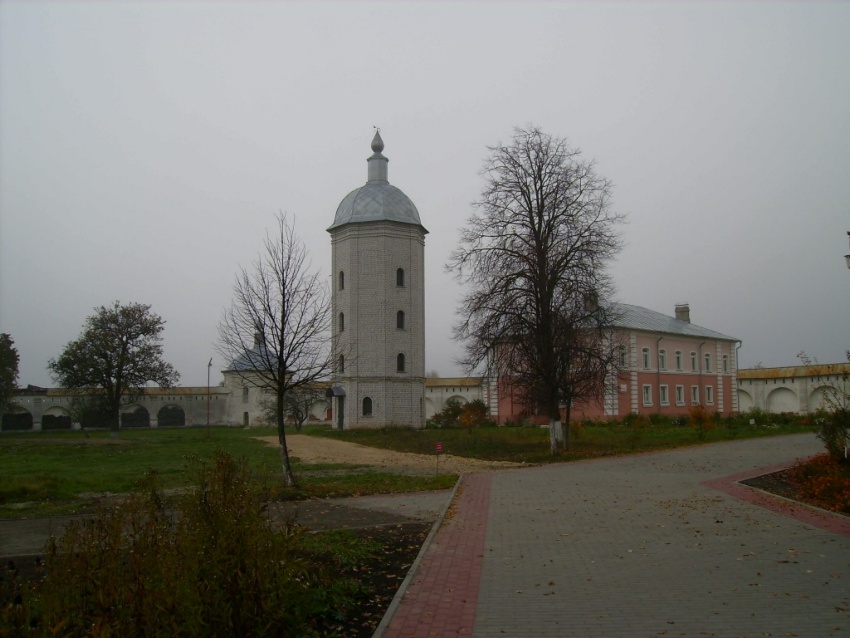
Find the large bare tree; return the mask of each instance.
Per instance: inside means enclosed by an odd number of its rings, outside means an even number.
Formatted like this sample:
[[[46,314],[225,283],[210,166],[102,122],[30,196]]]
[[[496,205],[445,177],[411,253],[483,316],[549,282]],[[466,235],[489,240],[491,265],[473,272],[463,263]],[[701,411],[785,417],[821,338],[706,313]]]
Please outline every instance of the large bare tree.
[[[284,427],[287,395],[329,375],[332,370],[333,352],[330,328],[330,293],[327,285],[316,271],[312,271],[304,243],[299,239],[291,222],[281,213],[276,216],[277,228],[267,235],[263,249],[250,269],[241,268],[234,285],[234,298],[229,308],[225,310],[219,325],[219,351],[245,383],[262,390],[273,398],[275,421],[277,427],[282,467],[286,486],[293,486],[295,482],[287,449]]]
[[[461,361],[470,372],[483,366],[497,376],[532,409],[544,411],[550,422],[550,446],[554,455],[560,442],[569,447],[561,422],[561,408],[583,398],[602,397],[604,380],[615,360],[610,334],[612,284],[604,266],[622,248],[617,229],[623,218],[611,208],[612,183],[595,172],[594,162],[582,159],[580,150],[569,147],[568,142],[535,128],[515,129],[511,144],[492,146],[482,171],[486,184],[461,234],[458,248],[452,253],[447,267],[468,290],[461,302],[454,336],[465,343],[465,354]]]
[[[96,406],[108,415],[113,433],[117,433],[120,426],[120,410],[123,401],[133,399],[142,394],[146,385],[153,383],[161,387],[172,387],[179,379],[179,373],[168,363],[163,360],[162,333],[165,323],[159,315],[152,313],[150,305],[137,303],[122,305],[117,300],[113,305],[96,308],[94,314],[86,319],[83,332],[79,338],[68,343],[59,357],[49,361],[48,366],[54,378],[61,386],[75,391],[75,405]]]

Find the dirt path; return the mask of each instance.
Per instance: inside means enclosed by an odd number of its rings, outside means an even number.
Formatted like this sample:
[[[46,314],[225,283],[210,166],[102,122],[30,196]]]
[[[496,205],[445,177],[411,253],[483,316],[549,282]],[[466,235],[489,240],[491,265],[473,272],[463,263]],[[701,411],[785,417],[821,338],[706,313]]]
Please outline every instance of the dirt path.
[[[520,464],[507,462],[491,462],[443,454],[437,459],[435,455],[426,455],[398,452],[365,446],[358,444],[302,434],[287,434],[287,444],[290,455],[298,458],[304,463],[343,463],[376,466],[404,473],[433,473],[438,466],[440,472],[451,473],[468,473],[485,472],[524,466]],[[277,436],[258,438],[272,445],[277,445]]]

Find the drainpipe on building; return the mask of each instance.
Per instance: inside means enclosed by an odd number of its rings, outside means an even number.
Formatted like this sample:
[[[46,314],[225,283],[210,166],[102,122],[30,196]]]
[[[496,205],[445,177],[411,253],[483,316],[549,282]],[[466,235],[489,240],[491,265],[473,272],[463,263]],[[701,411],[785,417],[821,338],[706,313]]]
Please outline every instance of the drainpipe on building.
[[[698,384],[700,395],[698,405],[704,405],[704,388],[702,384],[703,368],[702,348],[706,343],[704,340],[699,346],[698,353],[699,351],[697,365],[698,363]]]
[[[661,340],[662,342],[663,337],[659,337],[656,342],[657,385],[658,401],[658,407],[657,412],[660,417],[661,413],[661,407],[660,374],[661,370],[660,365],[660,352],[659,347]]]

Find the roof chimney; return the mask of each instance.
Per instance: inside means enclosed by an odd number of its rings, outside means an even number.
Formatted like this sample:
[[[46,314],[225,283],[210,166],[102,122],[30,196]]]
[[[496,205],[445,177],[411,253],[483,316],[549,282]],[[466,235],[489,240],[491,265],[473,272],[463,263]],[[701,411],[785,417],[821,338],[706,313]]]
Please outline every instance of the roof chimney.
[[[675,319],[689,323],[690,323],[690,309],[688,304],[676,304],[675,307]]]

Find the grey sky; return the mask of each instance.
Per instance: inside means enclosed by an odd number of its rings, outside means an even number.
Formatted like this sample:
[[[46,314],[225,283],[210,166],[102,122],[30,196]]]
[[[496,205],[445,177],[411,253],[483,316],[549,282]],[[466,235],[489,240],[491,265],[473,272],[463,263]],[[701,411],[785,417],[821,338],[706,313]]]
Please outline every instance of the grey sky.
[[[614,184],[615,207],[630,219],[622,232],[627,245],[612,269],[619,300],[671,314],[675,303],[690,302],[693,323],[742,339],[740,365],[794,365],[800,349],[825,362],[839,361],[850,344],[850,271],[845,266],[850,213],[850,3],[674,4],[478,3],[22,3],[0,2],[0,331],[11,333],[21,357],[21,384],[53,385],[45,366],[79,330],[93,308],[116,300],[149,303],[166,321],[165,354],[187,385],[205,385],[208,359],[218,371],[223,365],[214,351],[218,318],[229,301],[236,269],[254,260],[278,209],[295,216],[297,231],[310,247],[314,266],[330,275],[329,227],[341,198],[364,182],[373,124],[381,127],[391,182],[415,201],[426,229],[426,367],[445,376],[456,374],[451,328],[460,288],[442,268],[482,184],[479,172],[488,145],[509,140],[513,127],[535,124],[551,134],[569,138]]]

